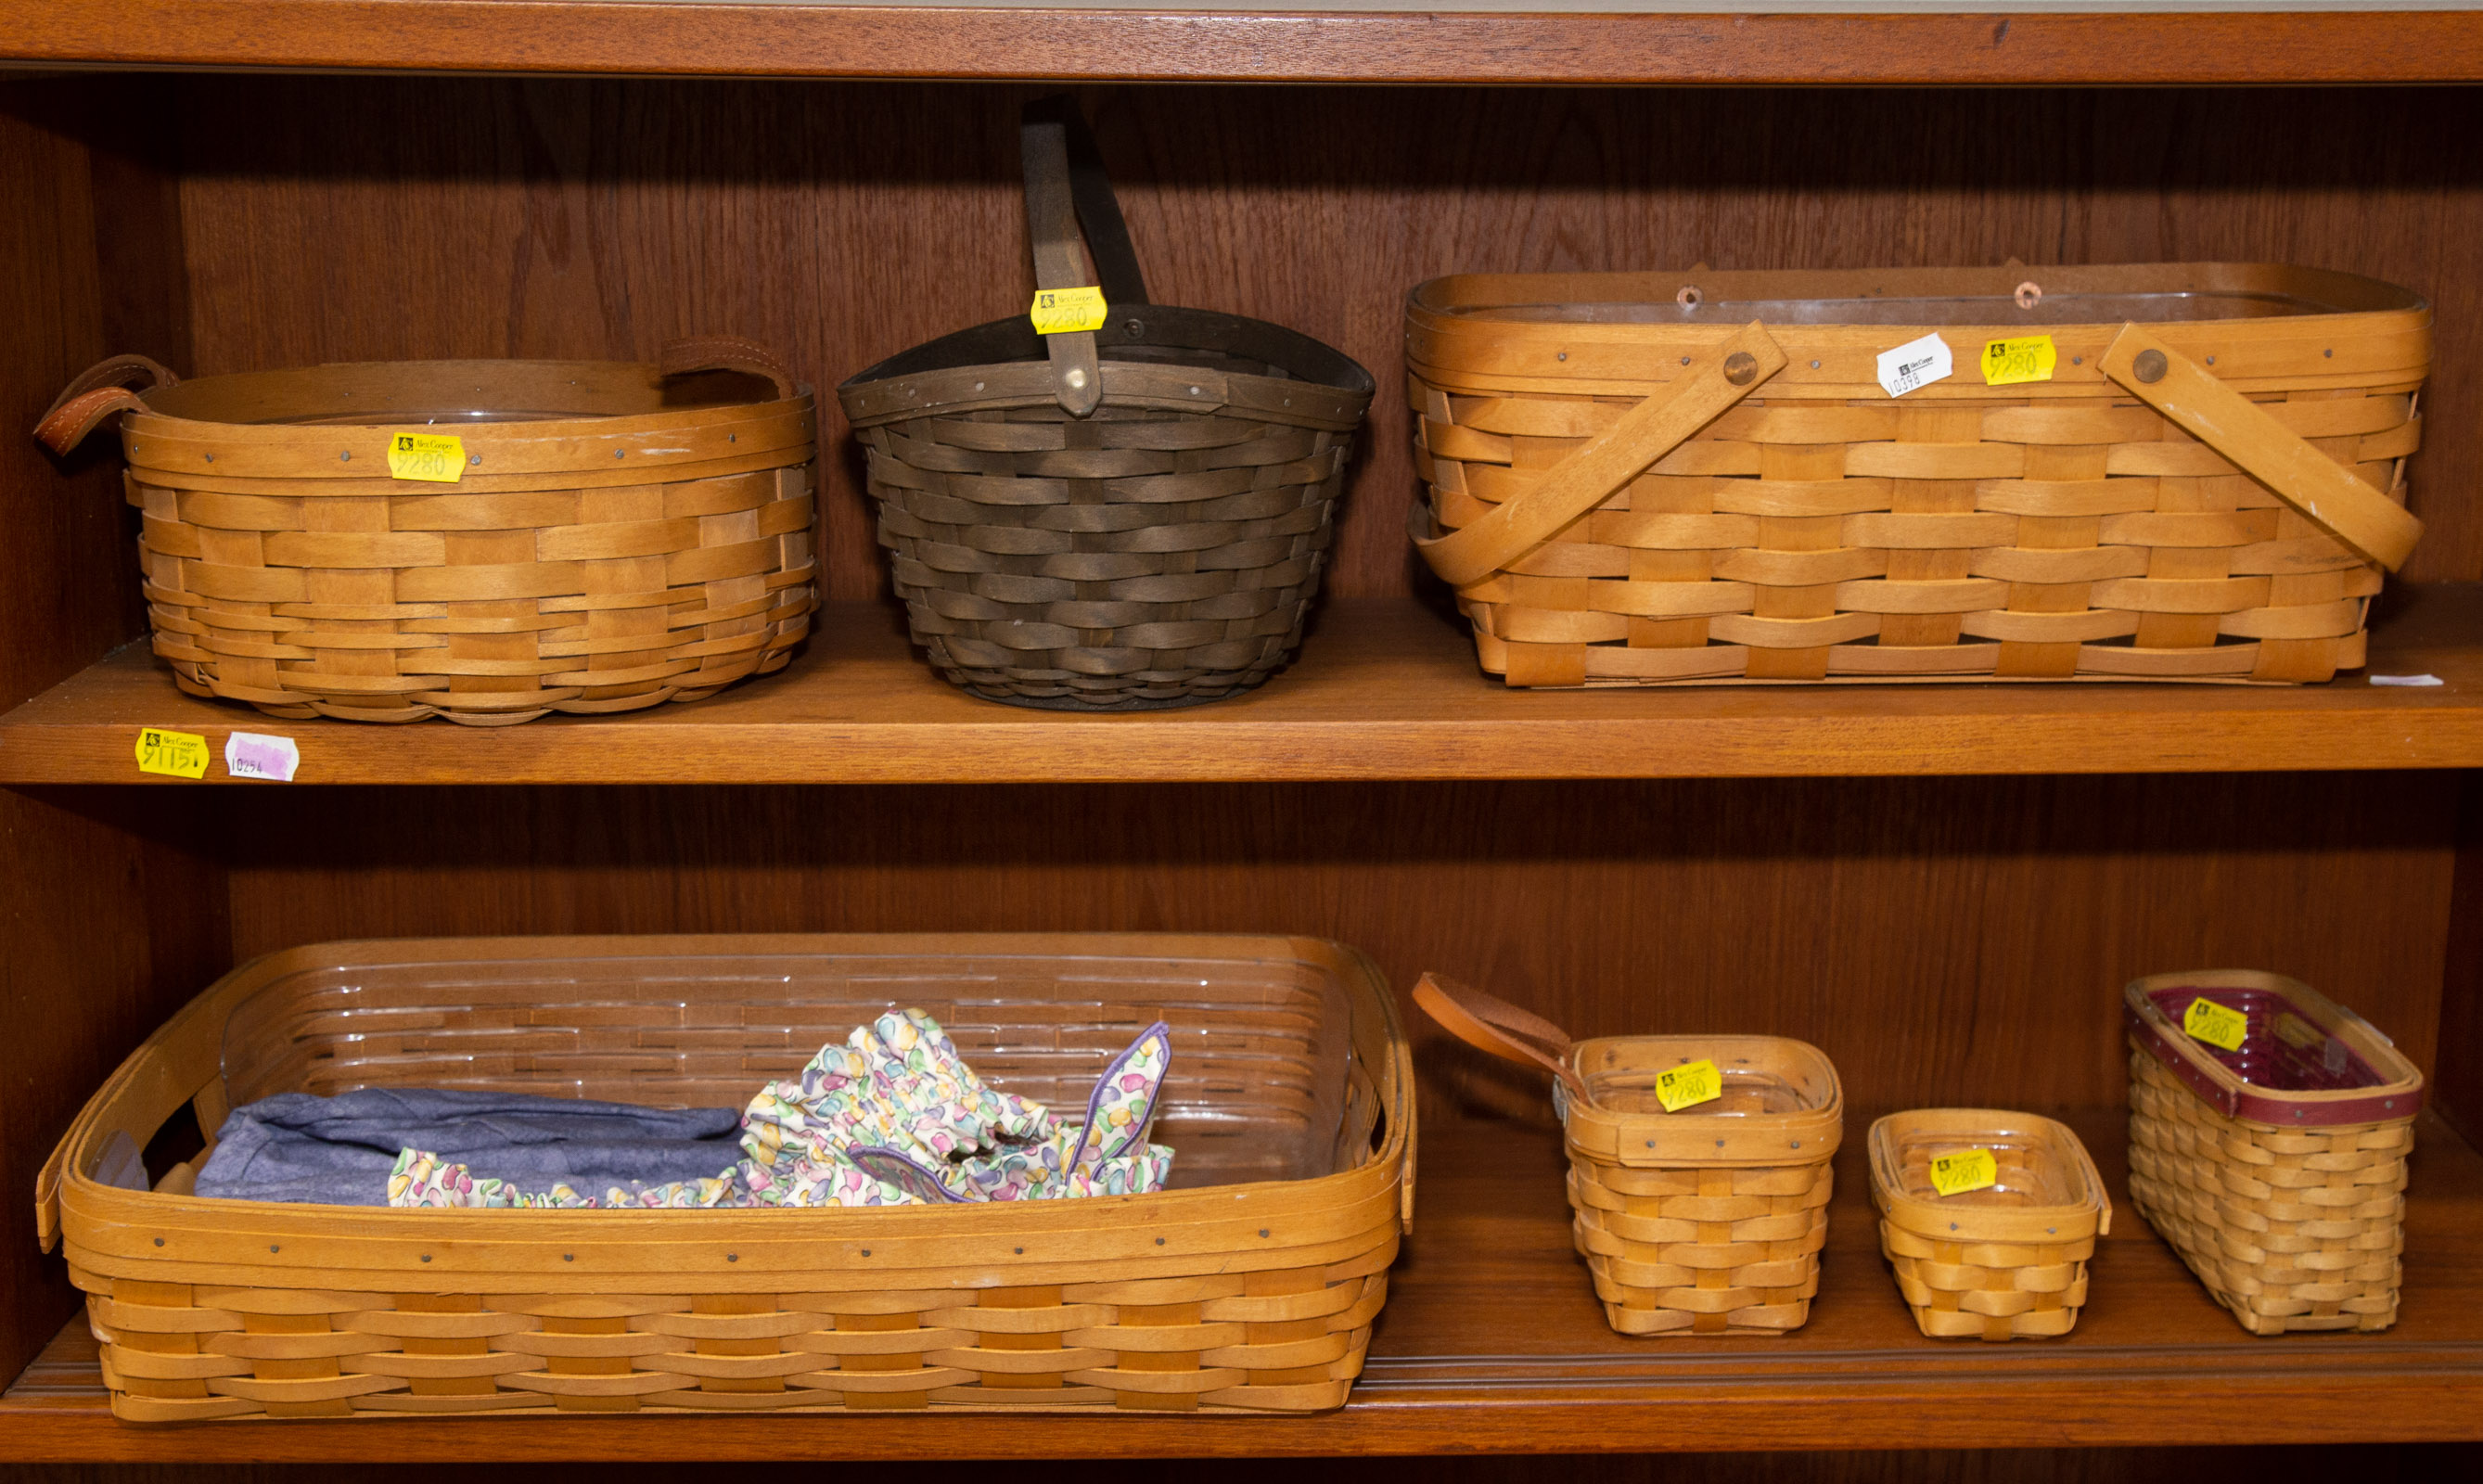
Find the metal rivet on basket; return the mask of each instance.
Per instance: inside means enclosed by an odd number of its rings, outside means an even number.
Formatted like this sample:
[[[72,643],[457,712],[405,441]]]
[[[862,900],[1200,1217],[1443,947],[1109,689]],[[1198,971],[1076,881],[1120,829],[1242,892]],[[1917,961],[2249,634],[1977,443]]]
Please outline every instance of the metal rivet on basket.
[[[728,1254],[727,1259],[728,1262],[737,1263],[738,1258],[737,1254]]]
[[[1567,353],[1563,351],[1556,353],[1556,360],[1566,362],[1567,358]]]
[[[1145,331],[1145,326],[1143,320],[1133,318],[1126,321],[1123,328],[1126,335],[1132,338],[1142,336]]]
[[[619,459],[626,457],[626,450],[620,449],[614,449],[614,458]]]
[[[340,450],[339,456],[340,462],[350,462],[351,456],[350,450]]]
[[[2212,365],[2216,363],[2216,357],[2211,355],[2204,358],[2205,364]]]
[[[1715,1141],[1716,1147],[1720,1149],[1723,1148],[1725,1144],[1725,1140],[1720,1138]]]
[[[432,1255],[426,1254],[420,1256],[420,1261],[427,1263],[431,1262],[433,1259]]]
[[[1950,1223],[1950,1229],[1952,1232],[1959,1230],[1959,1224],[1954,1222]]]
[[[566,1262],[574,1262],[574,1254],[563,1254],[563,1260]]]
[[[1188,388],[1188,393],[1194,396],[1202,394],[1202,388],[1197,385],[1193,385]]]
[[[1809,363],[1810,369],[1819,369],[1823,363],[1818,359],[1812,359]]]
[[[2393,1110],[2393,1099],[2390,1100],[2384,1100],[2384,1109]]]
[[[211,464],[215,461],[212,451],[204,455],[205,462]]]
[[[1655,1147],[1655,1141],[1649,1139],[1645,1141],[1645,1147],[1651,1149]]]
[[[871,1256],[871,1249],[860,1249],[860,1256],[867,1258]]]
[[[2323,357],[2333,358],[2334,355],[2333,348],[2323,350]]]
[[[1161,1246],[1165,1245],[1166,1238],[1161,1237],[1155,1238],[1155,1244]]]
[[[2046,1232],[2047,1234],[2057,1234],[2057,1227],[2047,1227]]]
[[[1013,1248],[1013,1252],[1017,1255],[1024,1255],[1025,1249],[1021,1246]]]
[[[1087,376],[1083,369],[1072,367],[1063,375],[1063,382],[1074,390],[1083,388],[1087,384]]]
[[[271,1254],[277,1254],[281,1250],[279,1244],[271,1244],[269,1250]]]
[[[1790,1141],[1789,1147],[1794,1150],[1799,1150],[1802,1146],[1801,1141]]]
[[[1680,363],[1685,366],[1691,364],[1692,358],[1684,356],[1681,359]]]
[[[1757,372],[1755,358],[1746,352],[1735,352],[1724,362],[1724,376],[1729,384],[1738,386],[1746,386],[1755,380]]]
[[[2013,296],[2018,307],[2031,310],[2039,304],[2044,292],[2040,285],[2028,279],[2017,285]]]
[[[2148,349],[2138,354],[2133,363],[2133,372],[2142,384],[2152,384],[2162,380],[2168,369],[2167,359],[2161,350]]]
[[[2083,361],[2083,356],[2072,357],[2072,361],[2073,365],[2082,365]]]
[[[978,382],[975,384],[974,389],[978,393],[986,389],[986,384],[982,382]]]
[[[469,465],[479,465],[482,461],[480,454],[471,454],[467,457]]]
[[[1700,290],[1695,285],[1683,285],[1676,293],[1676,303],[1685,306],[1695,306],[1701,303],[1703,296]]]
[[[1269,1236],[1269,1230],[1265,1228],[1259,1230],[1258,1234],[1264,1238]]]
[[[159,1236],[153,1239],[153,1245],[160,1248],[166,1245],[166,1239]]]

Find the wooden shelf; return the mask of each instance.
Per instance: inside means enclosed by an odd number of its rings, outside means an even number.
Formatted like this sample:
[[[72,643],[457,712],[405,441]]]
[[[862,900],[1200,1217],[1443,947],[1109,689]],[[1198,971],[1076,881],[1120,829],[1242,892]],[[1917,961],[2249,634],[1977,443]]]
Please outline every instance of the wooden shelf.
[[[1546,0],[1533,10],[1379,11],[1367,0],[1295,0],[1292,5],[966,6],[590,2],[586,0],[41,0],[0,10],[0,59],[60,66],[362,68],[407,71],[1195,81],[1850,84],[2431,82],[2483,79],[2483,15],[2445,10],[2032,13],[2002,4],[1984,13],[1750,13],[1727,0],[1709,13],[1592,13],[1593,0]]]
[[[1256,694],[1172,712],[1081,717],[1001,705],[963,695],[934,676],[908,646],[894,611],[872,603],[831,607],[791,667],[706,702],[599,718],[553,717],[504,729],[283,721],[179,694],[142,644],[129,647],[0,718],[0,783],[184,782],[138,773],[133,745],[142,726],[204,734],[222,781],[224,740],[234,729],[294,736],[303,755],[297,782],[374,783],[909,782],[1169,782],[2035,774],[2443,768],[2483,766],[2483,588],[2402,589],[2373,636],[2371,674],[2434,674],[2440,687],[2379,688],[2358,675],[2304,688],[2095,683],[1802,686],[1515,693],[1481,674],[1457,620],[1402,599],[1340,600],[1324,605],[1298,663]]]
[[[2252,1338],[2213,1302],[2126,1204],[2123,1119],[2116,1110],[2073,1117],[2117,1203],[2115,1229],[2093,1262],[2090,1304],[2068,1338],[1996,1345],[1921,1338],[1879,1257],[1860,1158],[1861,1117],[1848,1126],[1819,1296],[1809,1325],[1786,1338],[1629,1339],[1609,1331],[1570,1244],[1557,1132],[1485,1122],[1426,1128],[1416,1232],[1397,1269],[1355,1398],[1340,1413],[1306,1418],[1081,1415],[963,1420],[954,1415],[771,1415],[761,1426],[733,1416],[495,1416],[402,1420],[433,1454],[477,1461],[963,1457],[1167,1456],[1907,1446],[1961,1436],[2007,1446],[2483,1440],[2483,1157],[2432,1117],[2417,1127],[2400,1324],[2385,1334]],[[391,1435],[387,1421],[213,1422],[174,1428],[124,1426],[110,1417],[83,1319],[70,1325],[0,1400],[0,1455],[23,1461],[358,1461]]]

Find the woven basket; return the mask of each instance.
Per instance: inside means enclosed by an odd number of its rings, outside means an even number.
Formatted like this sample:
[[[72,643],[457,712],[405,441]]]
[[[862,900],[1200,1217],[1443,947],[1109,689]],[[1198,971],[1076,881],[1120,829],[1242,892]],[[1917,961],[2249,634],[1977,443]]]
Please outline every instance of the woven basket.
[[[2139,1210],[2247,1330],[2262,1336],[2301,1330],[2384,1330],[2395,1322],[2399,1301],[2406,1166],[2423,1089],[2420,1073],[2368,1023],[2298,981],[2266,972],[2220,970],[2152,976],[2133,982],[2124,993],[2131,1051],[2130,1194]],[[2191,1002],[2203,996],[2246,1014],[2250,1025],[2241,1051],[2228,1052],[2194,1040],[2180,1026]]]
[[[1414,513],[1414,540],[1473,622],[1482,667],[1514,687],[1967,678],[2318,681],[2363,663],[2365,607],[2421,529],[2404,510],[2403,461],[2420,441],[2415,401],[2431,358],[2430,307],[2408,291],[2345,274],[2256,265],[2177,264],[2097,268],[1454,277],[1415,289],[1406,311],[1409,389],[1428,506]],[[1950,347],[1957,372],[1897,398],[1880,382],[1882,355],[1936,331]],[[1980,358],[1994,340],[2047,333],[2057,357],[2048,380],[1986,385]]]
[[[551,361],[458,361],[344,364],[182,381],[142,357],[109,359],[71,384],[37,433],[61,453],[120,411],[130,502],[144,510],[140,553],[155,645],[182,691],[247,702],[271,716],[404,722],[435,717],[498,727],[559,712],[601,713],[704,698],[738,678],[782,668],[806,631],[815,596],[811,474],[814,446],[813,399],[769,354],[745,342],[710,338],[669,345],[659,365]],[[389,448],[402,434],[455,434],[466,456],[451,484],[392,477]]]
[[[1181,1409],[1303,1413],[1340,1406],[1358,1373],[1412,1199],[1413,1110],[1408,1054],[1386,984],[1353,949],[1303,939],[1128,935],[462,939],[324,944],[269,956],[226,976],[139,1048],[87,1105],[43,1171],[37,1198],[44,1246],[65,1238],[71,1279],[86,1291],[116,1415],[129,1421],[547,1410]],[[212,1131],[230,1106],[286,1090],[329,1094],[373,1085],[471,1087],[704,1106],[733,1105],[891,1005],[929,1010],[993,1085],[1070,1107],[1140,1026],[1166,1020],[1175,1043],[1156,1136],[1176,1149],[1171,1191],[1136,1196],[942,1206],[736,1210],[424,1210],[200,1200],[186,1163],[147,1186],[138,1154],[186,1101]]]
[[[2076,1134],[2056,1121],[2021,1113],[1983,1109],[1919,1109],[1882,1117],[1868,1131],[1868,1153],[1882,1251],[1924,1336],[1999,1340],[2064,1336],[2073,1327],[2088,1291],[2088,1265],[2097,1237],[2110,1232],[2111,1207],[2099,1176]],[[1998,1180],[1989,1187],[1941,1197],[1930,1178],[1933,1159],[1970,1148],[1991,1153]]]
[[[1824,1054],[1802,1043],[1773,1037],[1629,1037],[1571,1043],[1557,1026],[1457,982],[1427,973],[1415,1000],[1450,1032],[1491,1054],[1553,1071],[1571,1166],[1567,1183],[1575,1238],[1614,1330],[1628,1335],[1709,1336],[1786,1333],[1805,1323],[1816,1288],[1832,1179],[1830,1160],[1842,1134],[1842,1097],[1835,1070]],[[1722,1074],[1722,1098],[1668,1114],[1652,1091],[1659,1072],[1711,1058]]]
[[[1345,464],[1374,388],[1365,369],[1315,340],[1257,320],[1150,304],[1119,211],[1081,119],[1055,101],[1029,107],[1025,131],[1027,199],[1039,285],[1049,290],[1099,281],[1111,311],[1100,331],[1038,335],[1027,315],[988,324],[921,346],[864,371],[839,387],[842,408],[868,454],[868,483],[913,634],[940,673],[974,694],[1017,704],[1077,711],[1189,705],[1255,687],[1291,658],[1321,577]],[[1095,264],[1091,277],[1078,247],[1081,223]]]

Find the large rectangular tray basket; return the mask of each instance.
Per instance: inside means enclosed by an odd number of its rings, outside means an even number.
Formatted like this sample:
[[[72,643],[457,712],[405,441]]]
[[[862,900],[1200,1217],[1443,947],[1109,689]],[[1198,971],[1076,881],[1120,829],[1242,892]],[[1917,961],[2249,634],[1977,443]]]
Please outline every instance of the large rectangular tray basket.
[[[134,1421],[551,1410],[1182,1409],[1295,1413],[1340,1406],[1359,1369],[1411,1204],[1414,1106],[1406,1043],[1387,987],[1367,958],[1341,944],[1295,938],[1022,934],[485,939],[325,943],[264,957],[224,977],[139,1048],[87,1105],[43,1171],[38,1198],[46,1247],[59,1240],[89,1307],[116,1416]],[[329,1094],[370,1085],[465,1086],[685,1105],[734,1105],[888,1006],[921,1006],[947,1025],[969,1061],[996,1086],[1070,1106],[1136,1030],[1161,1018],[1173,1027],[1174,1054],[1156,1137],[1178,1150],[1171,1190],[1139,1196],[956,1206],[747,1210],[427,1210],[205,1200],[190,1194],[192,1163],[147,1180],[138,1154],[186,1103],[212,1133],[230,1106],[285,1090]]]

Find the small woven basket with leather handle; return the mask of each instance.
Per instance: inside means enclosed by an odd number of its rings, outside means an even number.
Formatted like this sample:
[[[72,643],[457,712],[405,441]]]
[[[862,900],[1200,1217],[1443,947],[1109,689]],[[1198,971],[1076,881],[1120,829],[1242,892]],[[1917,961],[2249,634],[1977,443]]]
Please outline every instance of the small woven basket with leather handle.
[[[2376,1028],[2297,980],[2254,970],[2215,970],[2150,976],[2128,985],[2123,995],[2130,1048],[2130,1190],[2137,1208],[2246,1329],[2262,1336],[2304,1330],[2385,1330],[2396,1321],[2399,1298],[2407,1163],[2424,1085],[2420,1072]],[[2244,1016],[2247,1027],[2239,1050],[2226,1050],[2184,1032],[2190,1003],[2203,997]]]
[[[2111,1206],[2098,1173],[2075,1133],[2056,1121],[2023,1113],[1983,1109],[1917,1109],[1882,1117],[1868,1131],[1868,1155],[1882,1245],[1902,1294],[1926,1337],[1997,1340],[2062,1336],[2071,1331],[2088,1292],[2088,1266],[2096,1239],[2110,1231]],[[1932,1178],[1936,1159],[1978,1149],[1991,1155],[1991,1184],[1942,1195]]]
[[[2363,663],[2366,606],[2422,529],[2405,508],[2404,460],[2420,441],[2416,401],[2431,359],[2431,307],[2412,292],[2352,275],[2245,263],[2116,267],[1448,277],[1415,289],[1405,316],[1417,464],[1431,497],[1412,517],[1416,544],[1472,620],[1482,668],[1515,687],[1930,679],[2322,681]],[[1893,396],[1887,357],[1937,333],[1955,372]]]
[[[1558,1026],[1456,981],[1427,973],[1415,990],[1415,1002],[1452,1034],[1485,1052],[1552,1072],[1571,1166],[1567,1183],[1575,1240],[1615,1331],[1644,1336],[1775,1335],[1801,1327],[1816,1293],[1843,1110],[1840,1082],[1829,1058],[1805,1043],[1772,1037],[1692,1036],[1602,1038],[1573,1044]],[[1667,1113],[1654,1091],[1662,1072],[1709,1059],[1721,1073],[1722,1095],[1713,1100]]]
[[[782,668],[807,630],[816,593],[811,465],[815,446],[814,398],[770,353],[747,342],[720,337],[669,344],[659,364],[497,360],[337,364],[183,381],[142,356],[106,360],[70,384],[36,433],[64,454],[107,417],[120,412],[129,501],[144,511],[140,553],[155,645],[184,692],[247,702],[271,716],[404,722],[435,717],[496,727],[558,712],[601,713],[703,698],[738,678]],[[390,453],[402,438],[456,437],[420,478],[399,477]]]
[[[1161,708],[1213,700],[1256,686],[1292,657],[1324,564],[1344,467],[1374,388],[1364,368],[1319,342],[1270,323],[1151,303],[1108,179],[1081,118],[1062,99],[1029,105],[1023,129],[1027,199],[1038,286],[1047,291],[1099,283],[1109,309],[1100,329],[1039,334],[1025,314],[949,335],[867,369],[839,387],[842,408],[868,456],[868,484],[914,637],[944,676],[977,696],[1018,704],[1070,710]]]

